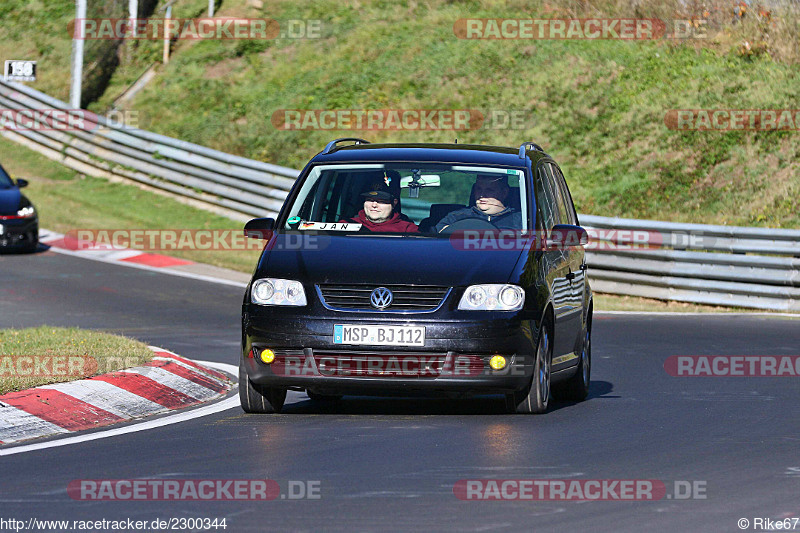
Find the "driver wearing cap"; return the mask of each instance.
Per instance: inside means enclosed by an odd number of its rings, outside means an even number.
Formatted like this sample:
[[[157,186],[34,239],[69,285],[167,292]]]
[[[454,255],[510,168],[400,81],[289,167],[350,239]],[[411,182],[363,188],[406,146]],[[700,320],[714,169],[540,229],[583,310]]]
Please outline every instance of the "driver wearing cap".
[[[385,176],[382,180],[378,180],[371,184],[370,189],[359,196],[364,197],[363,209],[353,218],[340,222],[352,222],[362,224],[362,228],[374,232],[397,232],[414,233],[418,232],[418,227],[414,223],[404,219],[395,209],[399,201],[390,188],[387,181],[393,179]]]
[[[448,226],[461,220],[470,219],[479,219],[489,222],[499,229],[522,229],[522,214],[512,207],[507,207],[505,203],[511,191],[505,175],[499,176],[495,174],[479,174],[474,185],[475,205],[452,212],[443,218],[435,227],[436,232],[440,232]]]

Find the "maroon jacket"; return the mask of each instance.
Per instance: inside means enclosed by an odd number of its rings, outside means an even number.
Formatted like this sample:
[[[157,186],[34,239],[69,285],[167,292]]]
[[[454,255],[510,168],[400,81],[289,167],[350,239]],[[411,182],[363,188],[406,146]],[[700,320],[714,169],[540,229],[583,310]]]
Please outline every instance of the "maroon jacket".
[[[339,222],[352,222],[362,224],[367,230],[375,232],[400,232],[413,233],[418,232],[418,228],[413,222],[407,221],[401,218],[399,213],[393,212],[392,216],[386,221],[382,223],[374,223],[367,218],[363,209],[359,211],[358,215],[348,220],[343,220]]]

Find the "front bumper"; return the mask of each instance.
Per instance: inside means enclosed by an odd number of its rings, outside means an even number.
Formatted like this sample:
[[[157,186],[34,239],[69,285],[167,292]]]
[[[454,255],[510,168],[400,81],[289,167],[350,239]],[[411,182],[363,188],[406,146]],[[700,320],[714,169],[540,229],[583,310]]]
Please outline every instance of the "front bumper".
[[[9,249],[26,248],[30,248],[34,246],[38,243],[38,218],[30,219],[16,219],[4,220],[0,219],[0,248]]]
[[[321,393],[358,394],[374,394],[416,392],[462,396],[503,393],[522,390],[529,385],[532,376],[535,332],[533,321],[500,313],[489,313],[485,320],[468,319],[422,318],[417,315],[405,315],[401,317],[368,316],[358,313],[349,313],[345,316],[316,317],[290,311],[283,313],[275,309],[246,304],[243,323],[243,365],[251,381],[266,386],[286,388],[308,389]],[[334,324],[425,326],[425,342],[423,347],[398,347],[334,344],[333,339]],[[493,370],[488,364],[493,355],[501,355],[506,358],[507,366],[501,370]],[[264,349],[273,350],[277,359],[271,364],[263,363],[257,355]]]

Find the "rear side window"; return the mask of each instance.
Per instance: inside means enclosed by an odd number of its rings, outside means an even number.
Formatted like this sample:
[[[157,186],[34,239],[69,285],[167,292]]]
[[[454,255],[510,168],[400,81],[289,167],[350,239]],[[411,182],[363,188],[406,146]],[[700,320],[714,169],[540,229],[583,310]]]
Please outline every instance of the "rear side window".
[[[543,164],[537,168],[536,198],[541,222],[544,229],[549,231],[555,225],[559,223],[559,214],[557,206],[558,198],[556,194],[556,188],[553,180],[552,175],[549,171],[549,165]]]
[[[559,217],[562,224],[566,224],[577,225],[577,217],[571,197],[564,178],[560,170],[556,165],[551,163],[549,164],[556,187],[556,193],[558,197],[558,205]]]

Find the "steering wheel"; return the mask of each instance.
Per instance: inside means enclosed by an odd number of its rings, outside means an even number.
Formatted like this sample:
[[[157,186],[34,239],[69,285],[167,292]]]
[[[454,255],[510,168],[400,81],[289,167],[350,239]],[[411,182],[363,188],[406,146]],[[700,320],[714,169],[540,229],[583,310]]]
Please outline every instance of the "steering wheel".
[[[456,231],[471,230],[497,230],[496,226],[485,220],[475,218],[470,220],[470,218],[457,221],[443,228],[439,232],[439,234],[450,234]]]

